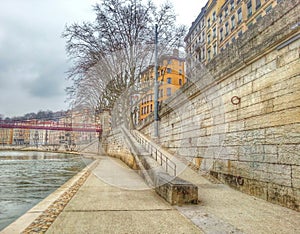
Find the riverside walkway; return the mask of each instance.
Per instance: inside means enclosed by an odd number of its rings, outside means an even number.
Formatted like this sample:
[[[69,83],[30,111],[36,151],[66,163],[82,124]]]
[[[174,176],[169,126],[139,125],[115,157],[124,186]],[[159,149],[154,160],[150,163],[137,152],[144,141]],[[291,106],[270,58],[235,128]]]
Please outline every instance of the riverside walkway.
[[[117,159],[106,157],[102,157],[98,165],[83,185],[50,227],[47,233],[109,233],[202,233],[192,222],[179,213],[177,209],[171,206],[155,193],[155,191],[147,186],[139,175]]]
[[[93,155],[97,158],[96,166],[89,175],[87,179],[49,227],[46,233],[74,234],[79,233],[182,233],[195,233],[222,234],[233,233],[238,234],[245,233],[254,234],[265,233],[280,234],[284,233],[291,234],[300,233],[300,212],[294,211],[236,191],[223,184],[212,183],[189,168],[185,168],[180,174],[181,178],[192,182],[198,186],[200,203],[195,205],[171,206],[151,189],[136,172],[132,170],[119,160],[106,156]],[[36,217],[48,208],[48,202],[56,200],[48,198],[42,202],[1,233],[20,233],[33,221],[32,216]],[[58,191],[50,195],[63,194],[69,186],[62,186]],[[33,231],[27,233],[41,233]]]
[[[86,181],[48,230],[47,233],[210,233],[257,233],[300,233],[300,213],[236,191],[223,184],[213,184],[187,167],[179,176],[198,185],[200,205],[171,206],[156,194],[154,190],[149,188],[138,174],[129,168],[119,160],[105,156],[100,158],[100,162]]]

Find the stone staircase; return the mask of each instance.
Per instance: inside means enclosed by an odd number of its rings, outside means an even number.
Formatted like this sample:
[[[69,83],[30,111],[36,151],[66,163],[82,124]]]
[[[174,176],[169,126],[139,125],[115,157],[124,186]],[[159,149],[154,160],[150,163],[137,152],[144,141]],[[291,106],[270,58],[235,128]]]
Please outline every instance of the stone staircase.
[[[134,156],[139,169],[137,172],[143,177],[150,186],[154,188],[156,192],[168,202],[173,205],[188,204],[186,203],[198,204],[198,187],[195,185],[189,182],[171,174],[168,174],[162,164],[157,162],[150,151],[148,152],[144,145],[140,144],[135,137],[134,134],[124,127],[121,127],[121,131],[123,135],[125,143],[131,152]],[[176,164],[178,169],[182,170],[185,165],[177,160]],[[174,161],[171,157],[167,160]]]

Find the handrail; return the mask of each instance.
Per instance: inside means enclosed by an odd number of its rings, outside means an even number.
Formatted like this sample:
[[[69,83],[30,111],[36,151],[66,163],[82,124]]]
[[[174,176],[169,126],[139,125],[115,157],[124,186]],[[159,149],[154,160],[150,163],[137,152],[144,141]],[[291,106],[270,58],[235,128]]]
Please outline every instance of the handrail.
[[[171,175],[176,176],[176,164],[171,160],[161,151],[158,148],[154,146],[147,140],[142,137],[134,131],[133,130],[132,134],[137,141],[142,145],[145,147],[145,148],[151,155],[166,171],[168,173]]]

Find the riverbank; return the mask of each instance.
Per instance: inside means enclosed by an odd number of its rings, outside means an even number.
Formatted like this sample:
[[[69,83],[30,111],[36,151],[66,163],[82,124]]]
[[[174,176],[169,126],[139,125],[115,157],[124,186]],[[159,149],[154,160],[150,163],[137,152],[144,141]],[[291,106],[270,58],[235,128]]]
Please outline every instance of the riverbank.
[[[80,155],[81,153],[77,151],[72,151],[56,150],[58,151],[51,150],[47,150],[42,148],[30,147],[17,147],[13,146],[9,147],[1,147],[0,145],[0,151],[22,151],[29,152],[27,151],[39,152],[45,152],[54,153],[71,154]]]
[[[98,161],[96,160],[82,170],[60,187],[40,202],[11,224],[5,228],[0,232],[1,234],[24,233],[38,233],[45,232],[65,206],[85,181],[90,174],[92,169],[98,164]]]

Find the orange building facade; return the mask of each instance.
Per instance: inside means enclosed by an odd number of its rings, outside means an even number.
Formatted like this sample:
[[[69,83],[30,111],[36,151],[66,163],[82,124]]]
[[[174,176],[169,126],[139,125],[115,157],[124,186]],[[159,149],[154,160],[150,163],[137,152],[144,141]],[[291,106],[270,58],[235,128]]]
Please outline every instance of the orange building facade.
[[[205,6],[201,10],[198,16],[192,24],[185,38],[187,58],[187,71],[188,75],[195,65],[200,62],[201,63],[206,64],[231,44],[235,43],[248,29],[256,26],[264,16],[270,13],[277,4],[285,0],[208,0]]]
[[[159,90],[158,94],[159,98],[158,100],[160,104],[171,96],[186,82],[185,75],[185,60],[179,57],[179,53],[178,50],[174,50],[173,55],[164,55],[159,59],[158,74]],[[141,101],[139,107],[139,119],[144,120],[148,115],[154,111],[154,88],[155,70],[154,66],[149,66],[141,75],[140,79],[143,87],[145,87],[146,93],[141,97]]]

